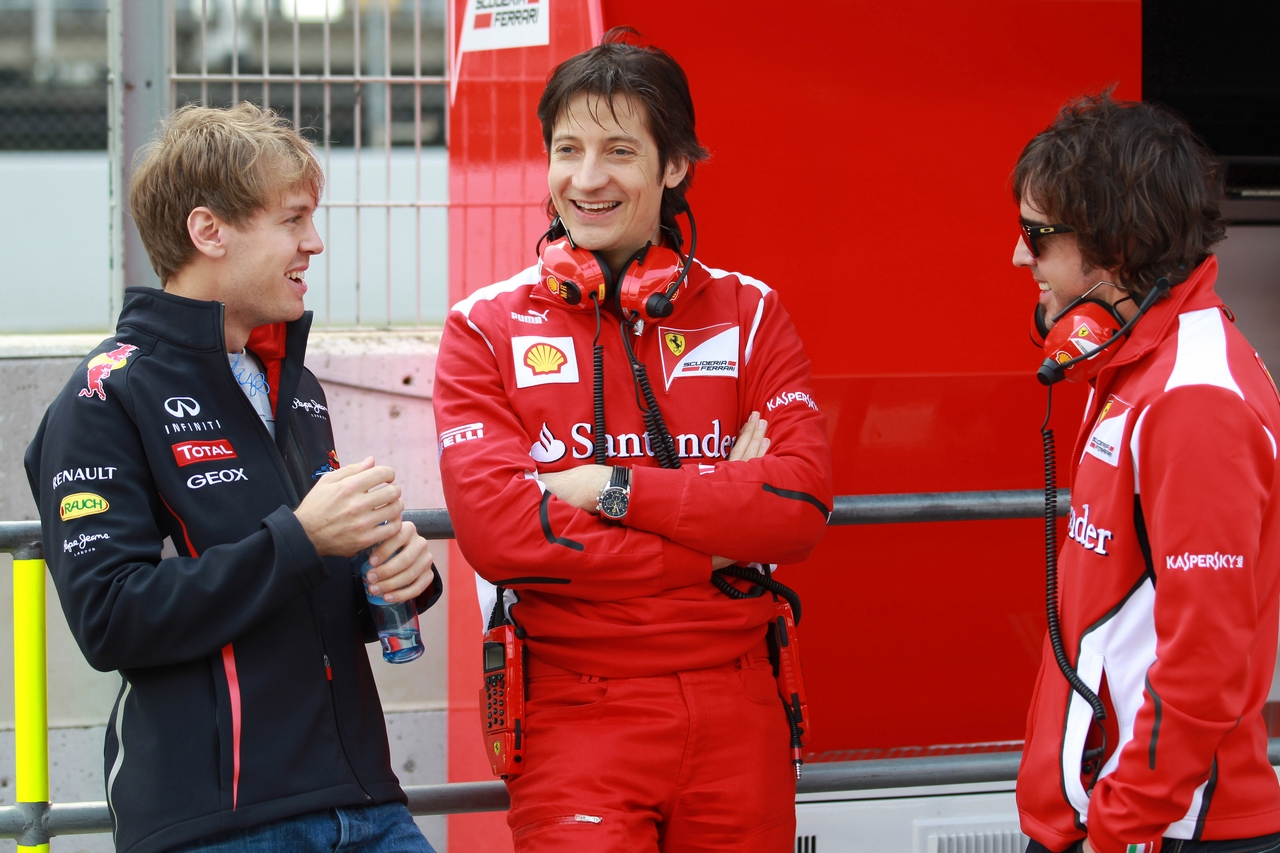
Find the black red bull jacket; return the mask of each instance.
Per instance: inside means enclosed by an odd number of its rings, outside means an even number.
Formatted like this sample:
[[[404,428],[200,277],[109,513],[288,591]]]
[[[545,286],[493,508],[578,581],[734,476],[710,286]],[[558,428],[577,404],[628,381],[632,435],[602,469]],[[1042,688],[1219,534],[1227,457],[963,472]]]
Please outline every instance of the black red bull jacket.
[[[808,358],[776,291],[756,279],[694,263],[668,318],[629,335],[683,463],[681,469],[660,468],[646,433],[617,315],[606,311],[599,340],[604,349],[605,441],[609,464],[632,468],[631,508],[620,526],[561,501],[544,488],[537,476],[594,462],[593,347],[597,326],[592,302],[570,305],[550,292],[538,266],[472,294],[453,307],[446,323],[436,368],[434,394],[442,482],[462,553],[485,581],[519,593],[513,612],[536,656],[571,671],[609,677],[647,676],[722,665],[760,644],[773,613],[769,597],[731,600],[711,583],[711,555],[764,563],[797,563],[807,558],[824,532],[832,501],[831,464],[824,416],[813,399]],[[740,427],[754,410],[768,421],[769,451],[752,461],[726,461]],[[482,590],[482,611],[496,600],[492,585]]]
[[[338,464],[325,396],[315,377],[302,366],[311,318],[256,330],[248,345],[266,367],[276,417],[274,442],[230,370],[224,348],[222,304],[193,301],[148,288],[129,288],[116,333],[86,358],[47,412],[24,461],[41,516],[46,558],[73,636],[92,667],[120,671],[123,685],[109,721],[105,749],[105,775],[117,850],[150,853],[207,836],[328,807],[406,801],[390,764],[384,720],[364,644],[376,638],[349,558],[320,558],[292,511],[318,477]],[[441,590],[438,575],[418,608],[433,604]],[[172,540],[178,556],[161,559],[165,537]]]
[[[1280,432],[1280,395],[1262,363],[1214,291],[1217,261],[1211,256],[1138,322],[1131,336],[1097,377],[1071,462],[1074,473],[1067,536],[1059,560],[1061,631],[1067,658],[1107,708],[1105,744],[1085,700],[1073,693],[1055,662],[1047,637],[1031,710],[1016,794],[1024,833],[1053,850],[1063,850],[1087,834],[1096,853],[1154,853],[1169,839],[1243,839],[1280,832],[1280,785],[1267,756],[1267,727],[1261,712],[1272,684],[1280,616],[1280,499],[1277,481],[1277,436]],[[1082,768],[1086,752],[1102,747],[1101,767]]]

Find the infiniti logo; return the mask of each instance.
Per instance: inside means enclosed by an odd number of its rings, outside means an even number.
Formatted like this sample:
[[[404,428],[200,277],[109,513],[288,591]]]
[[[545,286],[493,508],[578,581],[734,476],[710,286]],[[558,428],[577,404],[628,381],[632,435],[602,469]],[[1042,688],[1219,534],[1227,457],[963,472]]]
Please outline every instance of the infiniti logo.
[[[165,400],[164,405],[165,410],[171,415],[176,418],[181,418],[187,415],[196,416],[200,414],[201,408],[198,402],[193,397],[172,397]]]

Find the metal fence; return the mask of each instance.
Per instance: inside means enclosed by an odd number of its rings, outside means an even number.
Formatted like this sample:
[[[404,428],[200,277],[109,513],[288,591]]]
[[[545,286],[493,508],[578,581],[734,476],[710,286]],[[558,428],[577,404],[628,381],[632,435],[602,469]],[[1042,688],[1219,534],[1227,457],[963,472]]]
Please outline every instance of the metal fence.
[[[17,768],[15,805],[0,808],[0,837],[16,838],[23,847],[43,844],[56,835],[110,832],[111,822],[107,802],[48,803],[47,710],[45,706],[45,571],[38,522],[0,522],[0,551],[14,552],[14,631]],[[1005,751],[930,757],[836,762],[807,765],[797,787],[797,795],[1008,781],[1015,780],[1021,752]],[[834,499],[829,525],[851,525],[1042,518],[1045,498],[1040,490],[1019,490],[839,496]],[[405,787],[411,813],[419,815],[501,811],[510,806],[505,784],[497,781]],[[447,509],[407,510],[404,518],[413,522],[422,536],[431,539],[454,538]],[[1280,740],[1269,741],[1268,756],[1273,765],[1280,764]],[[1065,515],[1070,503],[1069,490],[1058,490],[1059,515]]]
[[[164,4],[109,0],[112,70],[110,116],[112,127],[114,257],[122,259],[114,286],[158,284],[131,223],[119,205],[135,151],[149,139],[159,118],[186,104],[224,106],[247,100],[275,109],[315,144],[327,179],[317,224],[327,248],[309,271],[310,301],[320,326],[363,327],[419,326],[444,319],[446,285],[444,267],[447,191],[423,166],[436,160],[446,137],[444,52],[446,8],[443,0],[165,0]]]
[[[0,837],[16,838],[22,846],[44,844],[54,835],[111,831],[110,815],[106,802],[48,803],[48,744],[45,675],[45,569],[38,522],[0,522],[0,551],[14,552],[14,653],[15,657],[16,805],[0,807]],[[799,794],[1014,780],[1020,752],[997,753],[825,763],[807,766],[796,790]],[[1039,490],[837,496],[828,524],[844,525],[1035,518],[1044,515],[1044,495]],[[422,815],[505,810],[510,805],[504,783],[500,781],[405,787],[411,813]],[[446,509],[406,510],[404,517],[415,524],[420,534],[429,539],[453,538],[454,532]],[[1059,490],[1058,506],[1064,510],[1070,503],[1068,490]],[[1279,742],[1273,750],[1280,761]]]

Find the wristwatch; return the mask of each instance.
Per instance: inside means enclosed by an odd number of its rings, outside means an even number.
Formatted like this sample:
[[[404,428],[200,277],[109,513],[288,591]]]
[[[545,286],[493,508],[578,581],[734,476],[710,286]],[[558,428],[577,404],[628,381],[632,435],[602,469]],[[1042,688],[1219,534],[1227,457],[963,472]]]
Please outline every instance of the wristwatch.
[[[620,466],[614,466],[610,480],[600,493],[597,500],[597,507],[602,517],[615,521],[621,521],[625,516],[628,510],[631,485],[631,469]]]

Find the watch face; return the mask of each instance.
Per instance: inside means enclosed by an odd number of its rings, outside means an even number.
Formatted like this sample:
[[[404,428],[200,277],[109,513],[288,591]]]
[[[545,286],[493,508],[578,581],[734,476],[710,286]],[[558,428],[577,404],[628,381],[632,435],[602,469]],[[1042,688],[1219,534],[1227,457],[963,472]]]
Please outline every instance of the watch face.
[[[599,502],[601,511],[606,517],[615,519],[623,517],[627,511],[629,503],[629,497],[625,490],[611,487],[606,489],[600,497]]]

